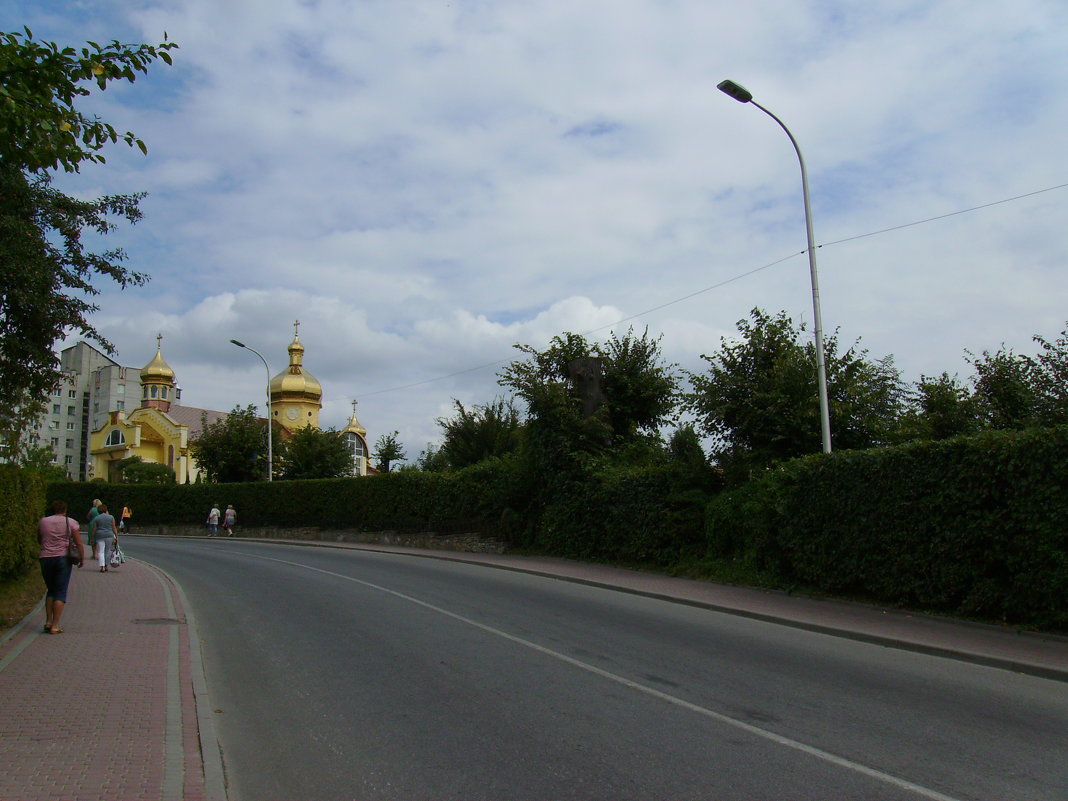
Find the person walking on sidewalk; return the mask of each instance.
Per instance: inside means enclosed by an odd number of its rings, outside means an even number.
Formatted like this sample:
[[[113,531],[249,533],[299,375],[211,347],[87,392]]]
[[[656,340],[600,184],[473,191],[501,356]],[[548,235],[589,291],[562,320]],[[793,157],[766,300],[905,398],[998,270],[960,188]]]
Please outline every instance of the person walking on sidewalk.
[[[38,540],[41,547],[39,556],[42,576],[46,586],[46,597],[45,601],[46,619],[44,631],[50,634],[59,634],[64,631],[58,626],[66,603],[68,586],[74,564],[81,568],[84,561],[84,549],[77,521],[66,516],[67,508],[65,501],[55,500],[51,506],[52,514],[39,520]],[[72,539],[76,545],[79,555],[76,564],[69,556],[69,544]]]
[[[101,503],[99,507],[99,513],[89,525],[89,533],[91,540],[96,542],[96,551],[100,572],[108,572],[108,566],[110,562],[114,546],[118,536],[115,518],[108,512],[105,504]]]
[[[232,505],[228,505],[225,513],[223,526],[227,533],[226,536],[232,536],[234,526],[236,523],[236,511]]]
[[[87,531],[88,545],[95,552],[95,542],[93,534],[92,522],[100,512],[99,509],[102,503],[100,499],[94,499],[93,501],[87,517]]]
[[[212,506],[207,519],[209,531],[208,537],[213,537],[217,535],[219,522],[221,514],[217,503]]]
[[[129,506],[124,506],[121,514],[120,527],[123,533],[129,533],[130,531],[132,520],[132,511]]]

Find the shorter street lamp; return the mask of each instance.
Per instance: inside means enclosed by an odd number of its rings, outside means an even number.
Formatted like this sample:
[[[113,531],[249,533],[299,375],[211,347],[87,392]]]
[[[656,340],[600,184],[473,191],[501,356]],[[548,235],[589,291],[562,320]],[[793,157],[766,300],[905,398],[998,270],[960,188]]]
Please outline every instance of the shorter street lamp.
[[[268,453],[267,458],[267,478],[269,482],[273,480],[273,467],[272,426],[270,406],[270,369],[264,357],[256,350],[235,339],[231,339],[230,342],[238,347],[249,350],[258,356],[264,364],[267,375],[266,403],[265,410],[267,422]]]
[[[806,226],[812,297],[814,316],[814,331],[817,365],[818,390],[820,406],[822,442],[823,452],[828,453],[832,451],[826,367],[824,348],[812,219],[807,172],[801,151],[793,135],[784,123],[773,113],[753,100],[753,95],[745,88],[730,80],[725,80],[717,85],[718,89],[739,102],[752,104],[769,116],[784,130],[795,150],[800,164]]]

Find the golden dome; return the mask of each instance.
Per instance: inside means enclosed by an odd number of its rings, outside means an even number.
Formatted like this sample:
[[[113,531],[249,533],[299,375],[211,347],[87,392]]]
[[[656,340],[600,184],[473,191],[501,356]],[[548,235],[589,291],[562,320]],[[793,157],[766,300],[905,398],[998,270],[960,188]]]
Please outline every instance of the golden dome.
[[[148,380],[173,382],[175,378],[175,373],[164,360],[161,354],[161,342],[162,336],[160,333],[157,337],[157,352],[152,360],[140,372],[140,376],[142,383]]]
[[[352,415],[347,425],[342,431],[341,433],[354,433],[360,435],[361,437],[366,436],[366,430],[357,419],[356,410],[357,401],[353,399],[352,404],[353,410]]]
[[[316,378],[298,365],[291,367],[271,379],[270,390],[272,398],[277,394],[288,396],[298,395],[313,396],[317,401],[322,395],[322,387]]]
[[[295,331],[294,339],[289,346],[290,363],[288,368],[271,379],[270,384],[270,392],[272,400],[279,396],[292,399],[296,396],[310,400],[319,401],[322,396],[322,386],[315,377],[304,369],[301,364],[304,348],[300,341],[296,329],[299,325],[299,321],[294,323]]]

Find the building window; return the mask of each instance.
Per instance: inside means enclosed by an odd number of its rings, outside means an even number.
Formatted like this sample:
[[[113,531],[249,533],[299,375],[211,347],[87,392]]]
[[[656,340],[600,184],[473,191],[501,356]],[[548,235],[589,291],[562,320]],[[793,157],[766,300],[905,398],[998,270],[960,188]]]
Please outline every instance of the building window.
[[[68,391],[68,397],[71,398],[76,398],[77,394],[76,390],[72,389]]]
[[[142,395],[143,399],[147,399],[148,397],[148,387],[147,385],[143,385],[142,391]]]
[[[166,387],[162,387],[161,390],[161,398],[163,399],[167,399],[168,397],[168,388]]]
[[[68,449],[74,447],[74,440],[71,438],[67,438],[65,447]]]
[[[71,421],[69,422],[68,422],[66,426],[67,430],[75,430],[75,422]]]
[[[59,427],[59,422],[56,420],[53,420],[49,421],[49,428],[54,429],[58,429]]]
[[[70,416],[75,416],[76,412],[76,407],[74,406],[68,406],[67,409],[67,415]]]
[[[125,445],[125,440],[122,431],[118,429],[114,429],[109,434],[105,443],[106,446]]]
[[[53,414],[60,414],[61,412],[61,406],[58,404],[53,404],[52,411]]]
[[[151,398],[154,399],[158,397],[158,393],[159,387],[153,384],[150,389]]]
[[[51,437],[50,439],[50,443],[53,448],[58,447],[59,442],[59,438],[57,437]]]
[[[125,385],[123,384],[118,384],[116,390],[116,394],[124,395],[125,393]]]
[[[124,401],[117,401],[116,404],[116,409],[119,410],[124,410]]]
[[[73,463],[73,457],[72,455],[68,455],[66,456],[65,457],[65,464],[69,465]]]

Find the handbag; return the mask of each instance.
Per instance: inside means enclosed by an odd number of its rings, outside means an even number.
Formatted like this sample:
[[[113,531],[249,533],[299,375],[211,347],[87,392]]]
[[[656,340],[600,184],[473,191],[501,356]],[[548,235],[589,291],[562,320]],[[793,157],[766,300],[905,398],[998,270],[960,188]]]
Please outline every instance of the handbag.
[[[81,549],[72,535],[68,540],[67,557],[68,561],[73,565],[79,564],[82,560],[82,553]]]

